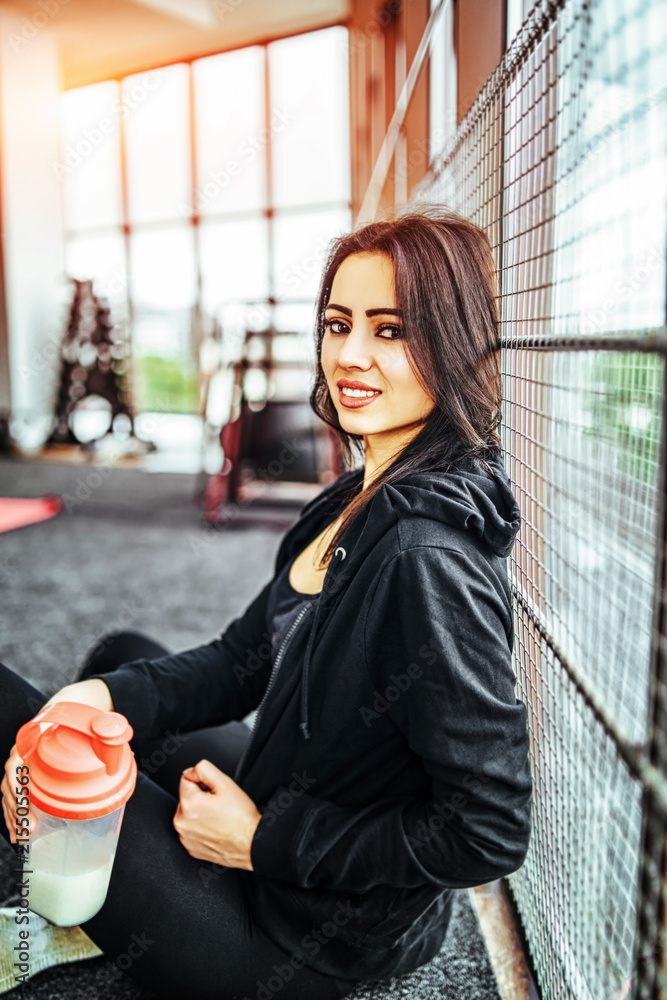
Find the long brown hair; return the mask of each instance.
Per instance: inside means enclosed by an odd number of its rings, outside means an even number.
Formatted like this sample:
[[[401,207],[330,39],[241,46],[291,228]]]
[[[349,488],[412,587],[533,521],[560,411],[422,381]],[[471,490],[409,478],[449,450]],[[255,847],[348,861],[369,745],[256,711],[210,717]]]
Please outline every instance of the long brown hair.
[[[383,484],[394,482],[412,473],[432,470],[447,471],[463,457],[475,455],[483,460],[492,447],[501,447],[497,429],[501,420],[502,393],[495,264],[490,243],[484,231],[470,221],[439,206],[424,205],[401,214],[368,224],[332,241],[320,285],[316,319],[316,376],[309,403],[314,412],[337,432],[346,466],[354,467],[355,450],[363,457],[363,436],[342,429],[321,364],[321,347],[325,329],[325,311],[337,269],[348,256],[358,253],[381,253],[392,260],[394,268],[396,306],[401,310],[403,336],[410,366],[435,405],[418,432],[367,485],[348,502],[340,525],[321,560],[320,567],[327,565],[342,535]]]

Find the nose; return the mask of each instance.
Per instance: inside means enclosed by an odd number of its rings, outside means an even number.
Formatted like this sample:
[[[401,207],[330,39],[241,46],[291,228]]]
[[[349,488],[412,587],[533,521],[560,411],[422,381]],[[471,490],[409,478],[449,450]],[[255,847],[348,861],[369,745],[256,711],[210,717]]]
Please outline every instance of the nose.
[[[357,369],[366,371],[372,367],[373,361],[369,338],[365,336],[364,331],[355,324],[350,331],[342,340],[336,358],[338,365],[343,369]]]

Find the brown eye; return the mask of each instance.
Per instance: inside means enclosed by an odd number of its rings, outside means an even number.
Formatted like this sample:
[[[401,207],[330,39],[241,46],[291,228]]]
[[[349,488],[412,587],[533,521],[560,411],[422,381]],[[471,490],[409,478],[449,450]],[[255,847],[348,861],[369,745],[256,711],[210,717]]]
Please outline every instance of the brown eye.
[[[381,339],[392,340],[401,339],[403,336],[403,331],[401,327],[396,325],[388,325],[386,324],[379,327],[377,332],[381,337]],[[383,331],[389,331],[390,336],[386,336],[382,335]]]
[[[348,328],[346,324],[342,321],[338,319],[334,319],[330,320],[326,320],[324,325],[325,329],[329,329],[332,334],[340,334],[348,332]],[[341,327],[344,329],[335,329],[335,327]]]

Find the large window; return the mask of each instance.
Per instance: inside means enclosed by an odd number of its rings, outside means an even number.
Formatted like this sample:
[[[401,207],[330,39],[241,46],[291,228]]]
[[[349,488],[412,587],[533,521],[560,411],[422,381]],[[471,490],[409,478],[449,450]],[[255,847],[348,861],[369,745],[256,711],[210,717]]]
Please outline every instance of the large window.
[[[62,150],[57,172],[63,181],[67,272],[72,278],[93,278],[96,293],[108,297],[115,322],[129,327],[133,351],[135,408],[194,412],[197,408],[197,362],[199,339],[207,322],[218,321],[229,344],[238,344],[248,329],[274,328],[301,335],[298,351],[310,352],[314,297],[328,240],[350,227],[347,29],[334,27],[70,91],[62,97]]]

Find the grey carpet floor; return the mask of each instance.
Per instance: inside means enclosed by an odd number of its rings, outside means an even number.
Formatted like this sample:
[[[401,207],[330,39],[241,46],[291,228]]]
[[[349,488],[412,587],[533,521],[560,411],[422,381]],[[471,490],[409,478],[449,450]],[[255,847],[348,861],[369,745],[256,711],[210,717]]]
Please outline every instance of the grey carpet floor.
[[[0,625],[0,659],[50,695],[73,678],[87,650],[107,631],[127,626],[154,636],[176,651],[211,640],[249,603],[272,574],[273,560],[282,536],[295,512],[262,512],[255,507],[233,526],[217,533],[204,529],[192,498],[196,481],[191,476],[147,473],[116,468],[105,477],[91,477],[92,467],[1,460],[0,465],[0,496],[40,496],[49,493],[71,496],[70,509],[52,521],[0,535],[0,589],[3,598]],[[352,995],[357,1000],[380,1000],[385,997],[427,1000],[500,1000],[475,913],[465,892],[459,892],[447,938],[439,956],[410,975],[377,983],[362,984]],[[24,1000],[151,1000],[152,996],[101,958],[44,971],[14,992]],[[0,901],[10,893],[14,852],[3,840],[0,844]]]

